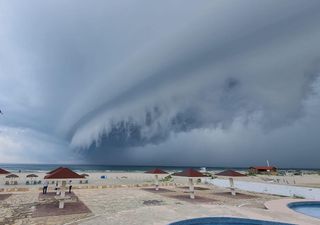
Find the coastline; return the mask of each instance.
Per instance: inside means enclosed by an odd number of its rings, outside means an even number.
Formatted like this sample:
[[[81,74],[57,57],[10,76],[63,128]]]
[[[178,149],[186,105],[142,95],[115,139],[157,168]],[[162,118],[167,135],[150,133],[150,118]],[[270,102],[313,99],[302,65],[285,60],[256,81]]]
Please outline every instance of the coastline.
[[[155,176],[139,171],[132,171],[128,172],[118,171],[94,172],[83,170],[79,171],[79,173],[85,173],[89,175],[87,179],[88,181],[88,185],[100,187],[99,186],[125,185],[129,186],[143,184],[152,184]],[[272,184],[285,185],[310,188],[320,188],[320,175],[313,173],[315,174],[293,175],[285,175],[281,176],[269,175],[261,175],[240,177],[235,180],[251,183],[257,183]],[[29,171],[28,172],[22,171],[22,172],[14,173],[20,177],[15,180],[19,183],[16,185],[5,185],[5,181],[7,180],[4,175],[0,175],[0,189],[25,188],[32,189],[37,188],[41,188],[42,186],[43,179],[47,172]],[[35,185],[33,184],[26,184],[28,180],[30,183],[31,179],[26,177],[29,174],[34,174],[38,176],[38,177],[31,180],[41,181],[41,183]],[[74,181],[73,185],[80,188],[86,184],[80,184],[80,181]],[[179,178],[175,177],[174,182],[183,182],[184,179]],[[220,170],[208,171],[214,178],[214,173],[220,172]],[[177,171],[166,171],[170,174]],[[104,176],[106,178],[101,178]]]
[[[0,163],[0,167],[16,173],[20,170],[23,172],[46,172],[51,170],[60,166],[68,167],[77,172],[143,172],[155,168],[160,168],[169,172],[175,172],[183,170],[191,167],[199,170],[204,167],[209,172],[222,171],[222,170],[231,169],[243,172],[248,172],[249,164],[247,167],[227,166],[175,166],[143,165],[142,166],[136,165],[111,165],[89,164],[61,164],[39,163]],[[320,168],[301,168],[285,167],[281,168],[281,167],[277,169],[284,172],[287,171],[298,171],[307,173],[316,173],[320,172]]]

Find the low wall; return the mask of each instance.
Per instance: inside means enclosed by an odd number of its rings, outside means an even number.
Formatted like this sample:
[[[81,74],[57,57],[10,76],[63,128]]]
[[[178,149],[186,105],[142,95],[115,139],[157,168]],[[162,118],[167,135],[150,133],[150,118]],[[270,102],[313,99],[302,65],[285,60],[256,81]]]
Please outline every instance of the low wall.
[[[116,188],[129,188],[150,187],[154,187],[154,183],[142,183],[140,184],[109,184],[103,185],[95,184],[91,184],[73,185],[72,189],[95,189]],[[43,186],[39,185],[34,186],[30,185],[30,189],[29,187],[22,187],[18,185],[14,186],[15,185],[11,185],[5,188],[0,188],[0,193],[3,192],[9,193],[12,192],[19,192],[38,191],[42,191]],[[161,187],[172,186],[176,186],[177,184],[170,182],[160,182],[159,185]],[[53,191],[55,190],[55,186],[49,185],[48,191]]]
[[[297,186],[284,185],[264,183],[253,182],[241,181],[236,181],[236,178],[234,181],[235,188],[242,190],[253,192],[271,194],[285,196],[296,197],[300,197],[317,200],[320,200],[320,188],[297,187]],[[229,180],[221,179],[208,179],[204,182],[211,184],[221,187],[229,187]]]

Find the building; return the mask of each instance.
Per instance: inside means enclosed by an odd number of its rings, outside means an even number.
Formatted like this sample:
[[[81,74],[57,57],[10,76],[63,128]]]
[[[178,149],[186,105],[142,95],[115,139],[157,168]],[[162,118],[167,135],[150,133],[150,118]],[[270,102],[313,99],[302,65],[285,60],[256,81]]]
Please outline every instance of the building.
[[[253,166],[255,167],[250,167],[249,169],[249,173],[252,174],[262,174],[273,175],[277,175],[277,168],[273,166]]]

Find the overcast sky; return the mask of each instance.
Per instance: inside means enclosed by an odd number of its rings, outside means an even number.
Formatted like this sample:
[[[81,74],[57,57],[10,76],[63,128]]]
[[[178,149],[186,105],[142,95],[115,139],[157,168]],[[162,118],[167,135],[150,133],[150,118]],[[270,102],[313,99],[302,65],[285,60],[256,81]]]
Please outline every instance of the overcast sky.
[[[5,115],[0,115],[0,163],[83,163],[147,165],[234,166],[265,165],[267,160],[278,167],[320,167],[320,77],[320,0],[267,0],[263,1],[249,0],[163,0],[159,1],[105,0],[82,1],[78,0],[32,0],[26,1],[0,0],[0,108]]]

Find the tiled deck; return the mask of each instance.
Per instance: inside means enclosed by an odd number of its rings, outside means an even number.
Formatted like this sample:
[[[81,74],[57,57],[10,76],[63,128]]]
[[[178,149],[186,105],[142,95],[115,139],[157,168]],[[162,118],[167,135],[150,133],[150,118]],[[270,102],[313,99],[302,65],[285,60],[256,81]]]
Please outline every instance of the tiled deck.
[[[11,194],[0,194],[0,201],[1,201],[5,200],[11,196]]]
[[[58,206],[58,202],[54,202],[42,204],[40,204],[36,206],[34,212],[33,210],[32,216],[33,218],[38,217],[57,216],[65,215],[78,214],[91,213],[90,209],[81,201],[79,201],[75,202],[65,203],[65,205],[63,209],[59,209]]]

